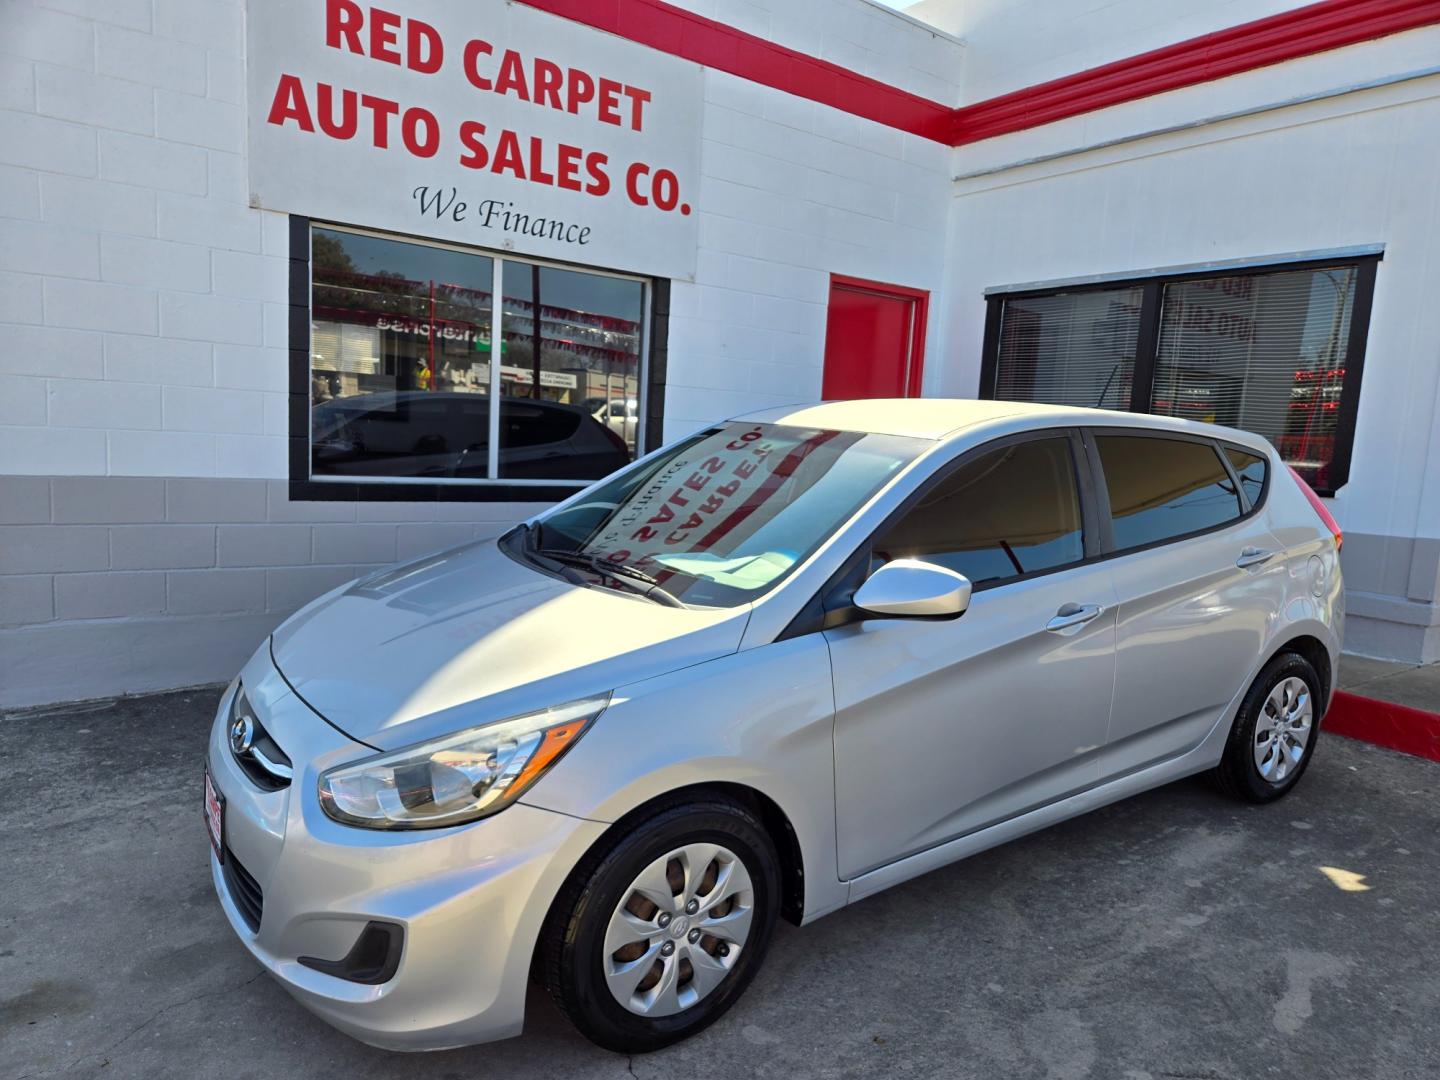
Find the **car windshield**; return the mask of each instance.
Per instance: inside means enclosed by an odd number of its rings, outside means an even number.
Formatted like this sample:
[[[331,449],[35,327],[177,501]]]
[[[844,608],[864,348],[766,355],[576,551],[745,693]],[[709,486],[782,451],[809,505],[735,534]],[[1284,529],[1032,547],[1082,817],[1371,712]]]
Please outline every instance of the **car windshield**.
[[[752,423],[731,423],[703,432],[648,461],[595,485],[570,505],[543,514],[525,534],[523,549],[532,559],[555,558],[574,572],[586,569],[604,578],[608,570],[622,571],[628,581],[605,580],[641,593],[651,584],[664,602],[677,599],[687,605],[733,606],[754,600],[772,587],[815,550],[875,492],[930,445],[926,441],[896,436]]]

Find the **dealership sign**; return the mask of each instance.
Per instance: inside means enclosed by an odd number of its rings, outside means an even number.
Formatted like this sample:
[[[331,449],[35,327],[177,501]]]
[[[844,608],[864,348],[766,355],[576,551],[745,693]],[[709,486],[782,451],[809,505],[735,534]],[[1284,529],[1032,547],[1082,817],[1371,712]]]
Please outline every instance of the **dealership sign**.
[[[250,0],[248,7],[249,162],[252,203],[258,207],[510,251],[669,277],[694,277],[702,92],[699,66],[520,4],[461,0],[397,0],[383,9],[352,0]]]

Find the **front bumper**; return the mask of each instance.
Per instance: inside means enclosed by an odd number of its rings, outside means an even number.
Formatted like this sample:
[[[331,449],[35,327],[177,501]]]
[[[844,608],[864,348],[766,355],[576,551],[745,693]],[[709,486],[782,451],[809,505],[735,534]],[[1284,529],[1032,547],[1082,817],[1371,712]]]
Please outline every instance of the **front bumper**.
[[[304,1005],[338,1028],[369,1044],[400,1050],[439,1049],[512,1036],[520,1032],[531,957],[548,906],[571,869],[606,826],[520,803],[471,825],[439,830],[391,833],[343,826],[325,817],[313,795],[319,771],[371,752],[326,724],[288,689],[271,662],[267,643],[247,665],[240,678],[262,722],[295,764],[291,787],[264,792],[241,772],[224,739],[233,686],[223,697],[211,733],[206,761],[214,785],[225,800],[225,856],[247,872],[264,895],[257,929],[252,930],[213,853],[212,878],[228,919],[247,949]],[[371,920],[397,924],[404,930],[403,950],[395,976],[379,986],[354,982],[303,966],[300,956],[337,960],[346,955]]]

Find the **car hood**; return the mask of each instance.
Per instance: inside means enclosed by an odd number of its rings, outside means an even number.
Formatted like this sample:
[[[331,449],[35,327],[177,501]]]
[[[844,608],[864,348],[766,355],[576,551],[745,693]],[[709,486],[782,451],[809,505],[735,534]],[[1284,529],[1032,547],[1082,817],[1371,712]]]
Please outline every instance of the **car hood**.
[[[324,596],[291,617],[273,634],[272,659],[298,695],[326,720],[354,739],[387,750],[459,729],[575,700],[737,651],[750,609],[682,609],[666,607],[638,596],[563,582],[509,557],[490,539],[438,554],[367,577]]]

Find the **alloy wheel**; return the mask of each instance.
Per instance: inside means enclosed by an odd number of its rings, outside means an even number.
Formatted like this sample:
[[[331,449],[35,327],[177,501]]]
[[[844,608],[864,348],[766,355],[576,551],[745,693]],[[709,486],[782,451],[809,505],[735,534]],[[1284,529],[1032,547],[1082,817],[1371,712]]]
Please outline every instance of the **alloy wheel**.
[[[1266,698],[1256,723],[1253,749],[1254,763],[1261,777],[1271,784],[1281,784],[1294,772],[1304,757],[1311,737],[1313,725],[1313,705],[1310,690],[1304,680],[1294,675],[1280,680]]]

